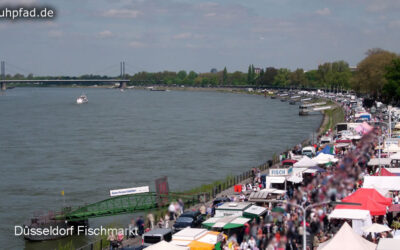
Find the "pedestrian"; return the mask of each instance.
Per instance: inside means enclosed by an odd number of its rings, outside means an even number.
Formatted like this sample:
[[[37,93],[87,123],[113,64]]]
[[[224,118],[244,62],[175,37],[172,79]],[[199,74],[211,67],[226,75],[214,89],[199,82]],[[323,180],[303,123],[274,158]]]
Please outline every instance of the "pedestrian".
[[[149,213],[147,216],[147,218],[149,222],[149,226],[152,230],[154,227],[154,217],[152,213]]]
[[[169,224],[170,218],[166,212],[164,220],[164,228],[169,228]]]
[[[175,210],[176,212],[175,207],[175,206],[173,202],[172,201],[168,208],[169,214],[169,218],[170,220],[174,220],[175,216]]]

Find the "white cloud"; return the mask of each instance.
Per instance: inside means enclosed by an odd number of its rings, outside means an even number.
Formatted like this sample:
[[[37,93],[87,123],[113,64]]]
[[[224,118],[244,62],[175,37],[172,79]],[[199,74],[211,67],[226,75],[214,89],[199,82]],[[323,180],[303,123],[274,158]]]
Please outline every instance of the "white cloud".
[[[48,36],[52,38],[59,38],[63,37],[64,33],[60,30],[52,30],[48,32]]]
[[[207,13],[203,16],[208,17],[213,17],[217,15],[215,12],[209,12],[211,13]]]
[[[400,20],[394,20],[389,22],[389,27],[392,28],[400,28]]]
[[[111,9],[103,13],[103,16],[107,17],[120,18],[137,18],[141,13],[141,12],[136,10],[120,9]]]
[[[366,10],[370,12],[381,12],[387,10],[392,10],[399,9],[400,7],[400,1],[396,0],[369,0]]]
[[[133,41],[129,43],[129,46],[133,48],[143,48],[147,47],[146,44],[138,41]]]
[[[173,36],[173,39],[187,39],[192,37],[192,33],[188,32],[184,33],[181,33]]]
[[[102,31],[98,33],[98,37],[103,38],[108,38],[113,36],[113,33],[112,32],[108,30],[103,30],[105,31]]]
[[[327,8],[320,9],[315,11],[315,12],[317,15],[326,16],[331,14],[331,13],[330,9],[326,7]]]

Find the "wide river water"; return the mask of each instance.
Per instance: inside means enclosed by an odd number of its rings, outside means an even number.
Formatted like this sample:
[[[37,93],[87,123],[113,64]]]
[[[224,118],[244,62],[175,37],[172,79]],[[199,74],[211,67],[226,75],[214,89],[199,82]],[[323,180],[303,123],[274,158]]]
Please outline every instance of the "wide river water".
[[[23,224],[35,211],[59,210],[64,203],[60,191],[65,190],[65,204],[74,206],[95,202],[109,197],[109,190],[114,189],[148,185],[154,191],[154,179],[168,175],[170,190],[183,191],[202,184],[225,178],[228,174],[239,174],[270,159],[274,153],[278,153],[310,137],[320,124],[322,115],[298,116],[298,106],[260,96],[227,93],[178,91],[158,92],[139,90],[127,90],[123,92],[113,89],[47,88],[16,88],[0,94],[0,164],[2,172],[0,176],[0,235],[1,249],[55,249],[61,243],[72,239],[37,243],[25,242],[23,238],[14,236],[14,226]],[[131,216],[126,215],[89,220],[91,225],[105,225],[117,221],[128,224]],[[77,106],[75,100],[83,92],[88,95],[89,103]],[[73,237],[75,247],[90,239],[82,237]]]

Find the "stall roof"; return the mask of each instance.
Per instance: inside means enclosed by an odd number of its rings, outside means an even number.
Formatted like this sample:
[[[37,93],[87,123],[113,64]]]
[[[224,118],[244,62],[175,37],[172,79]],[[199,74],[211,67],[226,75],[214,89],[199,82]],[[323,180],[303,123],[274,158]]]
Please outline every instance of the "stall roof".
[[[328,216],[329,219],[347,219],[364,220],[368,219],[370,217],[370,213],[368,210],[354,209],[334,209]]]
[[[305,168],[315,166],[319,165],[318,164],[317,162],[313,160],[306,156],[303,156],[303,158],[294,164],[295,169],[296,168],[298,167]]]
[[[259,206],[253,205],[251,206],[244,211],[244,213],[251,215],[254,215],[259,216],[263,214],[267,211],[267,208]]]
[[[214,228],[221,228],[226,229],[237,228],[242,226],[250,220],[251,219],[247,218],[236,216],[230,216],[226,217],[214,217],[207,220],[202,223],[204,226]]]
[[[381,158],[379,161],[379,158],[373,158],[368,162],[368,166],[380,166],[378,165],[386,166],[391,164],[391,159],[389,158]]]
[[[252,192],[250,195],[249,199],[250,201],[259,202],[264,202],[267,198],[269,193],[270,194],[282,194],[286,193],[286,190],[274,189],[263,189],[257,192]]]
[[[362,204],[359,206],[350,205],[346,205],[340,204],[341,205],[336,205],[335,209],[356,209],[369,210],[372,215],[382,215],[386,214],[387,208],[392,202],[392,198],[387,198],[380,194],[376,189],[372,188],[359,188],[353,193],[346,197],[342,199],[343,202],[358,203]]]
[[[303,178],[295,175],[290,176],[288,179],[287,177],[287,181],[295,183],[301,183],[303,180]]]
[[[335,250],[339,249],[344,250],[376,250],[376,244],[370,242],[359,235],[351,228],[347,222],[345,222],[338,232],[334,236],[333,238],[327,241],[320,244],[317,250]]]
[[[399,174],[400,174],[400,168],[387,168],[385,169],[392,173]]]
[[[368,188],[373,188],[389,190],[394,191],[399,191],[400,189],[400,176],[365,176],[364,179],[363,187]]]
[[[251,206],[251,203],[245,202],[227,202],[225,203],[224,203],[220,206],[215,209],[217,210],[244,210]]]
[[[174,234],[172,237],[173,240],[194,240],[200,237],[209,231],[207,229],[193,228],[188,227]]]
[[[386,238],[381,238],[378,243],[376,250],[398,250],[400,245],[400,239]]]

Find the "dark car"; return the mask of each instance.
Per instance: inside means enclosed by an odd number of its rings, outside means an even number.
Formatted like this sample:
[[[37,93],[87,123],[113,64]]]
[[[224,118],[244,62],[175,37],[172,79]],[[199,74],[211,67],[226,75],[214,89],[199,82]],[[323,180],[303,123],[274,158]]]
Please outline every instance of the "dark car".
[[[173,226],[173,230],[176,232],[177,231],[179,231],[187,227],[191,227],[193,228],[201,226],[201,224],[203,221],[203,217],[199,211],[186,211],[188,212],[184,212],[181,216],[178,217]]]
[[[230,198],[226,197],[220,197],[216,198],[213,202],[213,205],[217,205],[217,206],[222,203],[229,202],[231,201]]]

